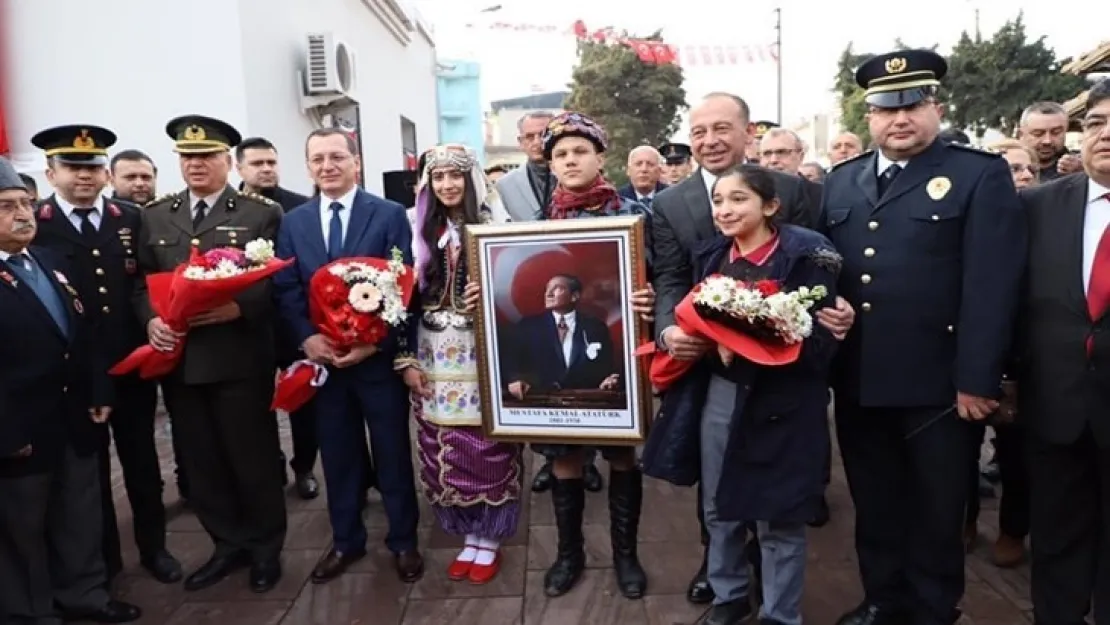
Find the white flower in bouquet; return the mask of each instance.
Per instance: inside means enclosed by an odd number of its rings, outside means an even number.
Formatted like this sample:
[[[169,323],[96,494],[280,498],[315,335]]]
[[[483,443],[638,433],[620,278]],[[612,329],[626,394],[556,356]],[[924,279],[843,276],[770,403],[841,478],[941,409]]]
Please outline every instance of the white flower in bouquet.
[[[724,276],[710,276],[703,282],[695,299],[696,302],[712,309],[727,312],[731,307],[738,290],[737,281]]]
[[[247,243],[244,249],[245,256],[250,263],[254,265],[261,265],[267,263],[275,258],[275,253],[274,244],[269,240],[260,238],[251,241]]]
[[[730,304],[728,312],[734,316],[752,322],[756,320],[763,314],[765,306],[765,301],[763,295],[757,290],[753,288],[738,288]]]
[[[349,290],[348,300],[352,307],[358,312],[367,314],[376,312],[382,307],[383,297],[381,290],[371,283],[362,282],[352,285]]]

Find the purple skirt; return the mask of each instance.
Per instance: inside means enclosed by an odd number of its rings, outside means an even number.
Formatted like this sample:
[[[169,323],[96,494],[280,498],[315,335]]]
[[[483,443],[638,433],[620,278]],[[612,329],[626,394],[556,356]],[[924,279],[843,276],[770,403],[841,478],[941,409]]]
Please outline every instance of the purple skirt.
[[[418,450],[421,463],[420,482],[443,530],[452,535],[475,535],[483,538],[500,540],[515,535],[520,515],[520,501],[523,477],[521,446],[517,444],[491,441],[484,436],[480,427],[444,427],[426,421],[423,417],[422,402],[413,400],[413,412],[418,424]]]

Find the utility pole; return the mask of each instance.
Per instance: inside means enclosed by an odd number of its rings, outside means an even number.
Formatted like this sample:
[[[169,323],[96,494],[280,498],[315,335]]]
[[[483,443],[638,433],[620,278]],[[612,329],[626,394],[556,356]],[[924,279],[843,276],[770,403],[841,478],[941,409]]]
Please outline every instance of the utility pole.
[[[782,41],[782,9],[780,7],[774,9],[776,16],[775,31],[776,29],[776,39],[775,43],[776,53],[777,95],[777,121],[780,126],[783,124],[783,82]]]

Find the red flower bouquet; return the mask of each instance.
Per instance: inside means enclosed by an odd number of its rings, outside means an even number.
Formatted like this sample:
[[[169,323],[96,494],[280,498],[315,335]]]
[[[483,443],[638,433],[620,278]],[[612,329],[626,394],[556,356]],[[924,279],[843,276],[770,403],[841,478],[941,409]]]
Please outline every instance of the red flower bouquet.
[[[346,258],[329,263],[316,271],[309,284],[309,314],[314,325],[340,352],[358,345],[376,345],[388,336],[391,329],[402,326],[408,317],[407,308],[415,286],[415,272],[403,263],[401,251],[394,247],[391,260],[372,258]],[[271,408],[294,412],[306,403],[326,380],[326,369],[317,363],[302,359],[284,371],[279,378]]]
[[[803,340],[811,335],[813,322],[810,309],[828,294],[821,285],[813,288],[804,287],[785,293],[775,281],[746,282],[714,273],[695,287],[675,309],[676,324],[687,334],[701,337],[717,344],[718,353],[725,364],[730,364],[737,354],[759,365],[778,366],[793,363],[799,358]],[[637,355],[651,356],[650,377],[655,388],[665,390],[691,367],[694,362],[675,359],[668,354],[656,351],[655,346],[648,344],[637,350]]]
[[[293,260],[280,260],[275,257],[272,241],[257,239],[248,243],[243,251],[237,248],[217,248],[202,254],[194,246],[189,260],[171,272],[151,274],[146,277],[151,308],[175,332],[184,333],[188,331],[188,320],[192,317],[227,304],[249,287],[268,278],[291,264]],[[139,347],[108,371],[114,375],[122,375],[137,371],[144,380],[165,376],[177,366],[183,354],[184,344],[182,339],[172,352],[159,352],[149,345]]]

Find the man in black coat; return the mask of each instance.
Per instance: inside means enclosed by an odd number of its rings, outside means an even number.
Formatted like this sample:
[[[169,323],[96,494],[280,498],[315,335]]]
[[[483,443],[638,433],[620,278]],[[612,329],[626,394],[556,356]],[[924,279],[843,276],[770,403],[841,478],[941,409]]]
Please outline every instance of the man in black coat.
[[[717,176],[744,162],[745,150],[755,126],[750,123],[750,109],[743,99],[727,93],[712,93],[691,111],[691,141],[693,153],[701,167],[693,175],[659,194],[653,204],[653,221],[654,287],[657,294],[655,320],[660,345],[681,358],[698,359],[709,346],[704,342],[685,335],[675,324],[674,309],[694,286],[690,255],[700,242],[714,236],[716,232],[711,213],[710,190]],[[781,203],[779,214],[782,221],[806,227],[815,227],[822,187],[799,176],[770,171],[775,180],[777,194]],[[818,316],[835,335],[842,336],[851,324],[854,314],[845,301],[838,299],[837,309],[818,312]],[[706,579],[705,560],[690,586],[687,599],[695,603],[707,603],[714,600],[714,592]],[[702,540],[707,546],[708,538],[703,522]],[[699,520],[703,520],[701,500],[699,495]]]
[[[136,281],[140,279],[134,245],[142,239],[140,208],[131,203],[101,196],[109,178],[105,153],[115,142],[115,135],[104,127],[72,125],[43,129],[30,140],[47,155],[47,177],[56,192],[39,203],[36,213],[38,225],[34,244],[51,250],[69,259],[72,269],[71,279],[87,308],[87,315],[98,327],[107,360],[113,364],[123,359],[134,349],[146,343],[145,331],[135,314],[131,301]],[[116,400],[110,425],[133,515],[133,528],[142,566],[159,582],[167,584],[182,581],[181,564],[166,550],[166,515],[163,503],[163,484],[155,441],[156,383],[133,374],[114,378]],[[110,580],[122,570],[121,544],[112,494],[110,448],[105,426],[100,454],[100,467],[105,556]]]
[[[107,574],[102,548],[100,477],[97,464],[103,438],[102,425],[110,417],[113,391],[103,352],[98,349],[95,323],[70,281],[67,260],[43,248],[29,246],[37,233],[31,198],[8,160],[0,158],[0,459],[0,622],[6,623],[55,623],[61,618],[108,623],[132,622],[142,615],[137,607],[112,600],[107,591]]]
[[[1027,437],[1031,493],[1032,601],[1036,623],[1083,623],[1093,601],[1096,624],[1110,623],[1110,584],[1106,574],[1110,563],[1110,425],[1110,313],[1110,109],[1110,80],[1095,84],[1088,95],[1080,153],[1084,171],[1023,191],[1021,198],[1030,238],[1026,282],[1019,315],[1018,417]]]

